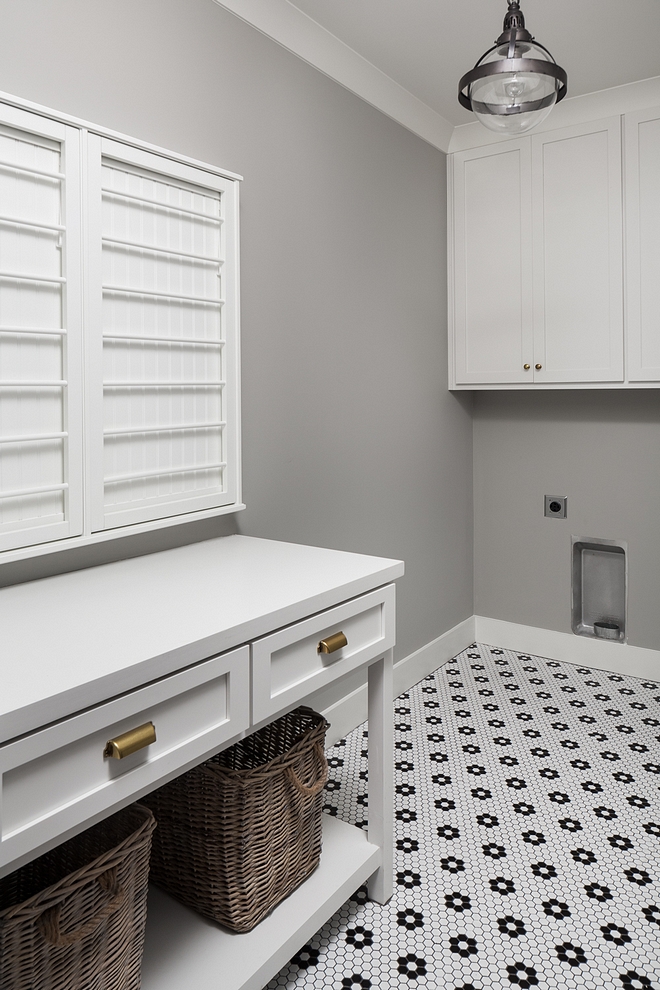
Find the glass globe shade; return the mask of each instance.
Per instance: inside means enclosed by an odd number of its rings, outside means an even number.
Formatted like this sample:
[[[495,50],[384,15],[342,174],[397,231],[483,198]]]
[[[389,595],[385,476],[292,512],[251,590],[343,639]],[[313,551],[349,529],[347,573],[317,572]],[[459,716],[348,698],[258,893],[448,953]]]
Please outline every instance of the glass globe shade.
[[[514,58],[507,61],[513,71],[501,71],[478,78],[469,85],[469,97],[472,109],[479,121],[490,130],[511,135],[520,134],[535,126],[547,117],[557,100],[560,84],[556,76],[532,69],[529,65],[530,59],[538,63],[555,64],[541,46],[530,42],[515,45]],[[507,60],[508,47],[503,46],[493,50],[480,62],[479,67]]]

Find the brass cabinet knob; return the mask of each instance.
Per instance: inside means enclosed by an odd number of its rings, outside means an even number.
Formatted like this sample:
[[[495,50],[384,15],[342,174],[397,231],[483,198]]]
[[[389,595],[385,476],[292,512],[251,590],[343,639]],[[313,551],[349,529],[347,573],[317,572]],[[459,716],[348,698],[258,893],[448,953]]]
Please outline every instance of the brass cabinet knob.
[[[108,741],[103,752],[104,758],[122,759],[148,746],[156,741],[156,731],[153,722],[148,722],[117,737]]]
[[[542,368],[542,364],[538,363],[535,365],[535,369],[537,370],[541,370]]]
[[[524,366],[523,366],[526,371],[530,370],[530,365],[529,363],[525,363]]]
[[[320,641],[317,648],[317,652],[321,654],[330,654],[338,650],[347,645],[347,638],[343,632],[340,631]]]

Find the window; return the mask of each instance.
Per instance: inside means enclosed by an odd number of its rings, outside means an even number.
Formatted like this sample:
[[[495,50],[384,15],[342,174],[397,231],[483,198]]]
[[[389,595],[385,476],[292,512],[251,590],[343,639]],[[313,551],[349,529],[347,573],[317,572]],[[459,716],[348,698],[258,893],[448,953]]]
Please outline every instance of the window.
[[[0,549],[8,550],[76,538],[88,543],[104,533],[142,529],[240,507],[238,287],[238,183],[234,177],[16,108],[0,108]]]

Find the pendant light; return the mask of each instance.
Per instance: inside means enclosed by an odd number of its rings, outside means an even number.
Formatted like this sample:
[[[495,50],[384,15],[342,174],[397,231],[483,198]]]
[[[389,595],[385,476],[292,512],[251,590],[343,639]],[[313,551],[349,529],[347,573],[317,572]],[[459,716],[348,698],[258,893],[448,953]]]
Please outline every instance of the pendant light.
[[[545,119],[554,105],[563,99],[567,91],[567,74],[555,61],[546,48],[538,43],[526,29],[519,0],[508,0],[508,10],[504,20],[503,31],[495,43],[460,81],[458,98],[461,106],[473,111],[480,122],[490,130],[509,135],[516,135],[528,130]]]

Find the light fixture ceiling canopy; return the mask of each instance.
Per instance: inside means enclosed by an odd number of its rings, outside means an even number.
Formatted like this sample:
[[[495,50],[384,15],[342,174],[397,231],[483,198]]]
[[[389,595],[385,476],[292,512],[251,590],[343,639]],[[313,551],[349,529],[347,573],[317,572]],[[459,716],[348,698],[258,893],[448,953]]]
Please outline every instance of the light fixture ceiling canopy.
[[[519,0],[508,0],[508,10],[504,20],[503,30],[497,41],[460,80],[458,98],[461,105],[474,112],[480,122],[490,129],[501,133],[518,134],[530,129],[545,118],[556,103],[563,99],[567,91],[567,75],[544,46],[537,42],[526,28]]]

